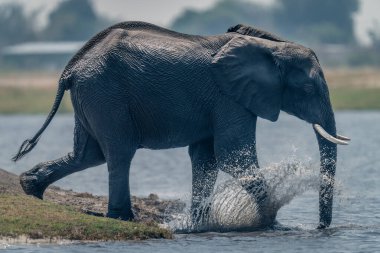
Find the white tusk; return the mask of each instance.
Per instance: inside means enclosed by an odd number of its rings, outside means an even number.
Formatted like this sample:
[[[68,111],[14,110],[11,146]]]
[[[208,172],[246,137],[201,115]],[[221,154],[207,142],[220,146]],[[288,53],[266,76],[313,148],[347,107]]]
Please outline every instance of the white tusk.
[[[341,140],[348,141],[352,140],[348,137],[347,137],[337,134],[337,136],[336,137]]]
[[[317,124],[313,124],[314,129],[323,137],[329,141],[336,144],[344,145],[348,145],[348,142],[340,139],[338,139],[332,136],[325,131],[321,126]]]

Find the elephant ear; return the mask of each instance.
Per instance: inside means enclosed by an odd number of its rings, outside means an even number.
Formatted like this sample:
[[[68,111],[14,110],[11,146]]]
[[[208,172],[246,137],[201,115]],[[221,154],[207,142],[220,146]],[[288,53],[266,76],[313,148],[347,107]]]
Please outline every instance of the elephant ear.
[[[256,39],[248,37],[235,37],[225,45],[221,49],[214,57],[212,63],[212,71],[221,92],[243,106],[256,115],[274,122],[278,119],[281,106],[282,90],[282,86],[280,72],[271,51],[269,47],[265,45],[265,41],[260,41]]]

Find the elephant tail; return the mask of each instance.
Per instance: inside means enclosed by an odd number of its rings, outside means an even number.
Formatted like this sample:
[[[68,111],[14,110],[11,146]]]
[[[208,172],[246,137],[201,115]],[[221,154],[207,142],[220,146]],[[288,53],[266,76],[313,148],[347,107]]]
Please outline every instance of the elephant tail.
[[[59,84],[58,89],[54,103],[50,112],[47,118],[42,126],[36,134],[30,139],[25,140],[20,147],[17,154],[11,159],[15,162],[20,159],[33,149],[39,141],[40,137],[44,131],[50,123],[57,111],[59,107],[65,92],[65,87],[63,79],[61,79]]]

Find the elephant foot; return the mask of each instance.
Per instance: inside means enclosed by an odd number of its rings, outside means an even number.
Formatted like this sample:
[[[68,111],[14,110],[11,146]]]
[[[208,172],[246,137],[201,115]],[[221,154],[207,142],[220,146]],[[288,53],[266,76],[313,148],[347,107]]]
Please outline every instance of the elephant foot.
[[[29,172],[22,173],[19,178],[20,178],[20,183],[25,194],[34,196],[35,197],[41,199],[43,199],[44,190],[45,191],[49,184],[44,183],[39,180],[38,176],[32,171],[27,171]]]
[[[116,219],[126,221],[130,221],[134,220],[134,215],[132,211],[130,211],[125,214],[120,214],[120,212],[116,211],[108,211],[107,215],[105,216],[108,218]]]
[[[289,227],[285,226],[276,220],[275,219],[273,223],[270,227],[269,225],[269,229],[270,229],[278,231],[289,231],[293,230]]]
[[[259,207],[258,213],[260,217],[260,226],[264,228],[264,227],[268,228],[273,229],[275,228],[277,224],[276,222],[277,210],[275,210],[271,208],[263,208]]]
[[[246,176],[248,177],[243,177],[239,179],[239,181],[243,187],[251,197],[256,204],[258,208],[258,212],[260,216],[261,226],[264,227],[272,226],[275,222],[276,215],[279,208],[272,201],[269,188],[265,180],[262,176]]]

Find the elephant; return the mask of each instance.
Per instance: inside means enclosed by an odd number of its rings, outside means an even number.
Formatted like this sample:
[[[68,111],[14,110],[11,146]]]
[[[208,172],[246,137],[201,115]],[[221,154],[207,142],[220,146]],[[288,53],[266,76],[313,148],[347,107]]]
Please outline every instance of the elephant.
[[[32,138],[25,140],[12,160],[17,161],[34,148],[57,111],[66,90],[70,90],[75,119],[73,151],[58,160],[39,163],[30,170],[20,175],[20,181],[25,193],[42,199],[44,191],[50,184],[72,173],[105,163],[109,173],[109,200],[107,217],[128,220],[134,219],[131,206],[129,180],[129,173],[131,161],[137,149],[164,149],[187,146],[192,166],[192,207],[194,219],[199,215],[195,210],[212,194],[219,169],[242,182],[243,187],[255,197],[260,205],[261,214],[265,216],[267,205],[266,183],[260,172],[256,149],[256,127],[257,117],[276,122],[281,110],[309,123],[313,126],[319,146],[320,158],[319,228],[329,227],[332,219],[333,192],[337,155],[337,144],[348,144],[349,138],[337,135],[334,114],[330,101],[328,87],[316,54],[310,49],[262,30],[244,25],[236,25],[223,34],[211,36],[188,35],[143,22],[123,22],[112,26],[97,34],[84,45],[69,62],[60,77],[55,101],[47,118],[40,130]]]

